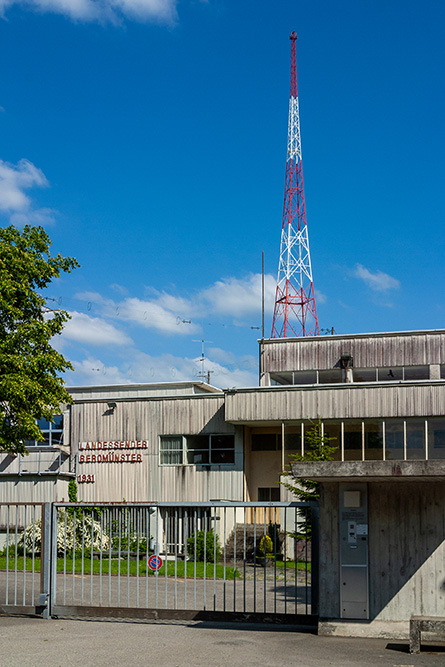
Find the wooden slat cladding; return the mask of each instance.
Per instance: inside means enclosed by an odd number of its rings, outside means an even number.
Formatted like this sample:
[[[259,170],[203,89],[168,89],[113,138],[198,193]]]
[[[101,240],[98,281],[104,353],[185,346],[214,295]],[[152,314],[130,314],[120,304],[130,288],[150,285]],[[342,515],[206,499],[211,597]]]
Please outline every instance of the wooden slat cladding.
[[[376,386],[353,384],[346,384],[327,387],[287,387],[274,388],[264,387],[254,390],[241,390],[226,395],[226,420],[233,423],[243,423],[289,421],[323,418],[323,419],[397,417],[435,416],[442,415],[445,402],[445,383],[420,382],[402,385],[389,384]]]
[[[408,332],[345,336],[331,336],[312,338],[266,340],[260,343],[261,363],[261,373],[270,372],[331,369],[337,364],[342,354],[352,354],[355,368],[367,368],[437,364],[445,364],[445,330],[421,332]]]
[[[115,409],[110,412],[106,402],[79,402],[72,406],[71,444],[73,456],[78,452],[79,442],[118,441],[147,441],[147,449],[128,450],[142,454],[142,461],[127,463],[83,463],[78,465],[77,474],[95,475],[95,483],[79,485],[79,499],[86,501],[118,502],[123,501],[204,501],[221,498],[235,500],[243,500],[243,440],[242,429],[226,422],[224,418],[224,394],[210,394],[194,396],[119,401]],[[231,465],[159,465],[159,435],[221,434],[235,433],[235,463]]]

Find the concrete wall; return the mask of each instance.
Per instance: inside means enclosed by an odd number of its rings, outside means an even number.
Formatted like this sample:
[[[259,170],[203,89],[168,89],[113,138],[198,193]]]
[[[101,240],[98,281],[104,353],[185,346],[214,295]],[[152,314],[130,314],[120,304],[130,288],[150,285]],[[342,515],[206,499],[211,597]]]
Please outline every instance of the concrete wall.
[[[370,619],[380,621],[408,621],[412,614],[429,615],[443,615],[445,604],[445,482],[373,482],[368,484]],[[338,483],[327,483],[322,485],[320,512],[320,617],[331,619],[340,619]]]

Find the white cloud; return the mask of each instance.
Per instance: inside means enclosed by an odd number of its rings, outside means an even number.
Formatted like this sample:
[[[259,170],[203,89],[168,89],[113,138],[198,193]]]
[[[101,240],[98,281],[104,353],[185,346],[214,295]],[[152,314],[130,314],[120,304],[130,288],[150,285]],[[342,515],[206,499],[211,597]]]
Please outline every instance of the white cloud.
[[[400,286],[400,281],[379,270],[373,273],[366,268],[362,264],[357,264],[353,273],[354,276],[362,280],[372,289],[376,291],[386,291],[392,289],[398,289]]]
[[[85,302],[88,309],[97,308],[102,316],[134,323],[148,329],[153,329],[163,333],[185,335],[196,333],[200,331],[200,327],[192,323],[188,314],[192,307],[187,300],[161,293],[155,300],[143,300],[136,297],[129,297],[119,302],[103,298],[100,294],[91,292],[76,294],[76,298]]]
[[[99,318],[89,316],[75,311],[71,313],[71,319],[67,321],[64,327],[62,337],[74,342],[96,346],[111,345],[128,345],[132,344],[131,338],[104,320]]]
[[[314,290],[315,294],[316,303],[318,304],[322,304],[326,303],[327,299],[327,296],[323,293],[316,289]]]
[[[108,365],[98,358],[88,354],[86,359],[72,362],[75,370],[67,375],[67,381],[70,386],[87,385],[142,383],[207,381],[201,375],[202,369],[200,363],[193,359],[173,355],[168,353],[157,356],[148,355],[134,348],[127,351],[124,357],[119,364]],[[228,368],[210,358],[206,359],[204,368],[205,372],[210,371],[210,384],[221,388],[247,386],[256,386],[258,382],[258,375],[253,358],[241,358],[239,367]]]
[[[118,301],[107,299],[95,292],[86,292],[75,295],[77,299],[83,301],[88,311],[97,311],[102,316],[134,323],[145,328],[168,334],[188,335],[200,333],[201,327],[197,321],[214,315],[218,317],[222,316],[237,318],[238,322],[231,322],[238,326],[246,326],[246,319],[261,313],[261,274],[251,274],[241,279],[231,277],[218,281],[189,298],[152,290],[153,298],[145,299],[130,297]],[[267,313],[273,309],[275,294],[275,279],[270,275],[265,275],[265,308]]]
[[[48,187],[49,184],[43,172],[28,160],[22,159],[16,165],[0,160],[0,211],[9,217],[11,223],[17,226],[22,226],[29,224],[45,225],[54,222],[54,211],[47,208],[33,209],[31,198],[26,194],[26,190],[36,187]]]
[[[174,24],[177,19],[177,13],[176,8],[177,0],[0,0],[0,16],[4,16],[7,9],[13,5],[19,5],[40,12],[46,12],[60,14],[77,21],[87,21],[121,23],[123,18],[146,22],[156,22],[166,24]]]
[[[127,288],[117,283],[114,283],[110,285],[111,289],[120,295],[126,297],[129,293],[129,292]]]
[[[133,382],[126,375],[122,373],[117,366],[107,366],[103,364],[101,360],[92,356],[88,356],[87,358],[81,361],[72,361],[74,368],[74,372],[67,373],[67,384],[71,386],[80,386],[126,384]]]
[[[238,317],[248,315],[252,315],[261,312],[261,291],[262,285],[261,274],[250,274],[245,278],[240,279],[231,277],[218,281],[200,293],[201,298],[205,300],[210,310],[215,313],[224,314]],[[268,274],[265,277],[265,305],[266,311],[270,311],[273,307],[275,295],[275,289],[276,285],[275,280],[272,275]]]
[[[155,301],[144,301],[137,298],[129,298],[118,305],[117,315],[124,320],[136,322],[146,328],[155,329],[163,333],[176,334],[190,334],[199,331],[199,327],[193,324],[183,324],[179,309],[172,310],[163,306],[162,303]],[[170,307],[174,308],[173,302]]]

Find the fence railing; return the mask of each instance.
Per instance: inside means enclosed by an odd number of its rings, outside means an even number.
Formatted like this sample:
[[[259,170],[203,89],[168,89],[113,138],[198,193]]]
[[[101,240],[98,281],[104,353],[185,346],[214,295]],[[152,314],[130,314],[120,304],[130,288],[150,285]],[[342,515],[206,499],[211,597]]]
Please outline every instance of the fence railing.
[[[31,448],[28,456],[16,455],[0,452],[0,476],[5,474],[22,476],[29,475],[47,475],[74,474],[74,466],[71,457],[61,450],[47,451],[38,450],[33,452]]]
[[[213,618],[242,617],[296,622],[297,618],[313,618],[318,612],[318,507],[308,503],[273,503],[211,502],[213,503],[85,504],[55,503],[38,506],[5,505],[0,507],[0,537],[3,541],[0,566],[0,595],[4,594],[4,606],[34,605],[47,615],[86,615],[196,618],[211,614]]]

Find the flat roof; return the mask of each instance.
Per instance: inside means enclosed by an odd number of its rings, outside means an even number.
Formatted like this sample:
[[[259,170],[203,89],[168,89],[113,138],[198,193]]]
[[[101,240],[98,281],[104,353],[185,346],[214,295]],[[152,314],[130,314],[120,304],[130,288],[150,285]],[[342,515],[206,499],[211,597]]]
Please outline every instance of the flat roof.
[[[432,334],[445,334],[445,329],[435,329],[431,330],[422,330],[402,331],[382,332],[360,333],[334,334],[330,334],[314,336],[289,337],[283,338],[272,338],[258,339],[258,342],[263,344],[268,343],[280,343],[295,342],[302,343],[312,341],[316,341],[320,342],[321,340],[365,338],[401,336],[412,336]]]

